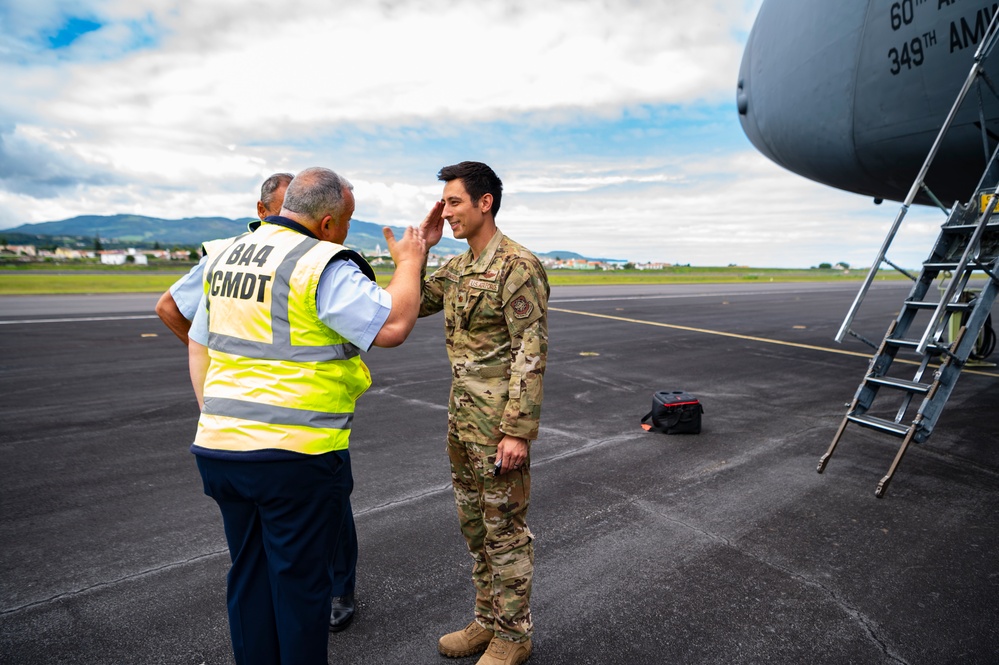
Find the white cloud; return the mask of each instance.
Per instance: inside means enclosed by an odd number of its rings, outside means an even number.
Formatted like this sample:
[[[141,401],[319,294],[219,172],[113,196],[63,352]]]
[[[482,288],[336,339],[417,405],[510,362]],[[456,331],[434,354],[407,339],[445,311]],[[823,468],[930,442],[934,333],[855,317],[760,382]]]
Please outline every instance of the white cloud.
[[[139,138],[171,142],[180,136],[226,136],[237,142],[301,131],[331,123],[365,121],[393,124],[418,118],[460,118],[464,121],[493,119],[513,113],[554,108],[615,108],[642,103],[674,103],[731,95],[741,45],[723,27],[744,17],[738,2],[716,3],[664,2],[443,3],[439,2],[361,3],[291,2],[278,11],[270,5],[215,1],[179,2],[164,12],[158,2],[150,5],[164,32],[159,48],[137,51],[115,60],[93,61],[85,56],[102,40],[121,41],[122,24],[112,23],[82,38],[76,48],[84,57],[71,63],[45,61],[25,70],[8,71],[33,95],[41,91],[27,79],[59,73],[59,89],[47,89],[47,105],[39,111],[47,123],[77,125],[103,140]],[[155,137],[136,126],[158,128]],[[131,17],[142,7],[130,5]]]
[[[41,0],[0,11],[8,36],[0,41],[0,77],[7,83],[0,104],[0,160],[0,194],[0,228],[85,214],[135,213],[172,218],[202,215],[249,216],[260,180],[271,173],[327,164],[354,182],[359,219],[395,226],[418,222],[441,191],[433,175],[442,164],[469,158],[489,160],[507,183],[499,224],[506,232],[538,251],[565,250],[600,256],[709,265],[732,263],[810,266],[822,261],[868,264],[895,212],[784,172],[741,144],[684,135],[685,129],[643,124],[643,108],[675,107],[677,115],[732,126],[737,116],[709,117],[733,97],[742,45],[761,0],[667,1],[602,0],[494,3],[423,0],[372,2],[293,0],[277,5],[256,0],[96,0],[92,3]],[[924,222],[916,210],[899,239],[908,266],[921,260],[939,222]],[[40,48],[42,36],[57,29],[71,15],[103,24],[56,54]],[[585,132],[562,143],[552,141],[552,127],[585,125],[604,130],[628,115],[628,126],[588,141]],[[637,140],[662,149],[634,156],[618,146]],[[497,131],[495,122],[516,123],[515,137]]]
[[[844,261],[854,266],[870,266],[898,209],[894,203],[875,206],[870,199],[828,188],[784,171],[757,154],[749,151],[725,156],[662,164],[664,178],[627,180],[582,192],[532,196],[524,203],[511,191],[497,220],[506,233],[537,251],[573,250],[590,256],[699,265],[741,265],[785,267],[804,267]],[[944,219],[940,211],[915,207],[909,213],[889,257],[906,267],[919,266]],[[684,177],[672,179],[670,175],[686,170]]]
[[[480,122],[526,112],[616,115],[621,108],[640,103],[674,103],[730,95],[740,48],[730,26],[744,24],[750,16],[737,0],[710,3],[609,1],[530,3],[443,2],[439,0],[369,3],[293,0],[281,5],[247,0],[95,0],[91,3],[42,0],[8,7],[1,18],[19,43],[36,42],[35,57],[0,59],[0,75],[9,83],[0,102],[0,130],[44,137],[73,136],[62,150],[87,165],[107,168],[126,179],[146,180],[154,172],[172,184],[229,174],[246,176],[276,153],[307,159],[309,150],[300,146],[348,124],[362,126],[372,133],[393,132],[398,126],[421,124],[446,132],[447,124]],[[82,17],[103,24],[54,55],[39,46],[70,17]],[[157,34],[158,42],[147,48],[133,48],[137,29]]]

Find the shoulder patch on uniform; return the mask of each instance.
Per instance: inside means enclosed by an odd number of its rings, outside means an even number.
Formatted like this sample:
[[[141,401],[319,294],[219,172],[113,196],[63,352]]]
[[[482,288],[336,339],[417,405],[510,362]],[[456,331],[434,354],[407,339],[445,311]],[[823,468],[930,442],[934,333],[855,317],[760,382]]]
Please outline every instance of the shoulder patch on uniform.
[[[533,281],[537,281],[540,276],[544,274],[543,269],[539,263],[533,262],[519,257],[512,265],[510,272],[505,281],[505,288],[511,295],[525,285]]]
[[[525,318],[529,316],[533,310],[534,306],[523,294],[512,301],[511,307],[516,318]]]
[[[467,282],[467,285],[471,288],[484,290],[494,292],[499,292],[499,286],[495,282],[491,282],[473,279]]]

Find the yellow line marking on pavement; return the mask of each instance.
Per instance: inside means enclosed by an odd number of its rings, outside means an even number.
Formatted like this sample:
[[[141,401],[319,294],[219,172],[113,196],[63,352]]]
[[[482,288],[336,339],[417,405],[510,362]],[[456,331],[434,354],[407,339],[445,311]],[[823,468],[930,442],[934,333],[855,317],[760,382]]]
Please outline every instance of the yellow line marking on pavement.
[[[818,346],[726,332],[630,318],[559,308],[550,307],[549,310],[558,312],[652,326],[701,333],[769,344],[779,345],[864,358],[869,360],[873,354]],[[999,374],[964,368],[962,372],[995,378],[999,378]],[[916,365],[921,364],[915,361],[895,358],[895,362]]]

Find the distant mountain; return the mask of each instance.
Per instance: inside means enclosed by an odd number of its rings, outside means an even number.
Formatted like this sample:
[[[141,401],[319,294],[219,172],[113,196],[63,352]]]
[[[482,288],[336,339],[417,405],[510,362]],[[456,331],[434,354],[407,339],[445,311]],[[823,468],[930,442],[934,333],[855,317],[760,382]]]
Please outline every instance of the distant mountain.
[[[196,247],[208,240],[235,236],[245,231],[252,217],[235,220],[219,217],[199,217],[172,220],[135,215],[111,215],[107,216],[79,216],[64,220],[27,224],[12,228],[0,230],[0,237],[7,237],[9,244],[21,244],[31,237],[49,238],[54,244],[92,247],[97,237],[105,247],[151,247],[157,244],[164,248],[175,247]],[[378,248],[387,253],[382,226],[354,219],[351,223],[347,246],[370,255]],[[467,244],[443,237],[437,248],[440,253],[459,253],[467,250]],[[403,227],[391,227],[398,238],[404,231]]]
[[[244,232],[253,218],[231,219],[219,217],[197,217],[171,220],[137,215],[118,214],[103,216],[79,216],[64,220],[27,224],[7,229],[0,229],[0,239],[5,239],[8,244],[34,244],[93,248],[95,238],[99,238],[104,248],[132,247],[150,248],[158,244],[161,248],[184,247],[197,247],[209,240],[234,236]],[[370,255],[378,249],[388,254],[381,225],[353,219],[346,244],[351,248]],[[467,249],[467,243],[443,237],[434,251],[441,254],[459,254]],[[611,261],[615,259],[590,259],[571,251],[555,251],[537,254],[542,258]],[[403,227],[390,227],[399,238],[404,231]]]

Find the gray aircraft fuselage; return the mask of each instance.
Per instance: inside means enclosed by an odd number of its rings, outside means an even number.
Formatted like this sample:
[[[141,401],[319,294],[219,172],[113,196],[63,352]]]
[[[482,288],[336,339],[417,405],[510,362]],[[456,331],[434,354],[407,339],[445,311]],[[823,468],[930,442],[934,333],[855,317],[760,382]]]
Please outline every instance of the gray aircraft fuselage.
[[[971,68],[977,48],[999,3],[979,0],[764,0],[746,45],[739,75],[737,101],[742,128],[755,147],[774,162],[799,175],[838,188],[871,197],[903,201]],[[985,62],[985,72],[997,91],[983,85],[980,94],[973,90],[962,107],[926,179],[927,186],[945,205],[970,198],[984,167],[987,155],[979,118],[982,110],[991,135],[988,150],[994,149],[999,136],[999,52]],[[923,195],[915,202],[930,203]]]

